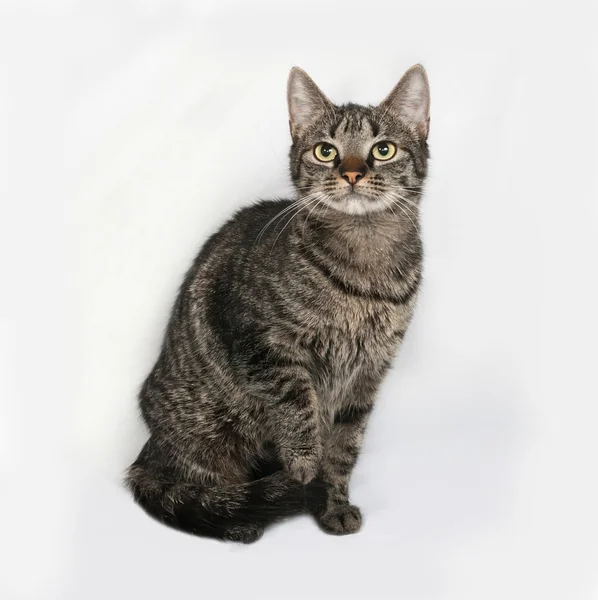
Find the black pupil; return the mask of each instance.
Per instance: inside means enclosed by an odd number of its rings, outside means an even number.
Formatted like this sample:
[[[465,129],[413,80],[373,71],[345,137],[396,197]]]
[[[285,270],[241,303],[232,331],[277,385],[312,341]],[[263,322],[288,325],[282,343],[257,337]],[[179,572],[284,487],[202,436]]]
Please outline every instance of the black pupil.
[[[382,156],[386,156],[388,154],[389,150],[389,148],[387,144],[381,144],[379,145],[378,146],[378,151]]]
[[[331,155],[333,151],[333,147],[332,146],[328,144],[324,144],[321,148],[321,153],[323,157],[327,158]]]

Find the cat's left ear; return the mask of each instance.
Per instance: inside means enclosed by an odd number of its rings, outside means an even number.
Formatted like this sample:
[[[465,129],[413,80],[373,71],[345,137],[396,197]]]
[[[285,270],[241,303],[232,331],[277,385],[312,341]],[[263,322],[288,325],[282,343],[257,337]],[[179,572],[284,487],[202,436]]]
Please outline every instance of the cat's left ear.
[[[425,140],[429,134],[430,108],[430,93],[429,84],[426,72],[422,65],[418,64],[410,68],[403,76],[399,82],[379,106],[392,110],[402,118],[415,125],[419,135]]]
[[[333,104],[323,93],[307,73],[298,67],[293,67],[290,72],[288,80],[287,91],[287,96],[289,112],[289,122],[291,133],[294,136],[300,128],[312,122],[318,115],[327,110],[333,108]]]

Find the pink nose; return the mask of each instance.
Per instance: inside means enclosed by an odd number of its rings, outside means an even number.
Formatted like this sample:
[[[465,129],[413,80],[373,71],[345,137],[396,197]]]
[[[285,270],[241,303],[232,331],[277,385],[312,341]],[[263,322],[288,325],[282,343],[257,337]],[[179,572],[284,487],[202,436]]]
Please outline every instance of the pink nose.
[[[342,176],[352,185],[355,185],[359,179],[363,178],[363,173],[358,171],[345,171]]]

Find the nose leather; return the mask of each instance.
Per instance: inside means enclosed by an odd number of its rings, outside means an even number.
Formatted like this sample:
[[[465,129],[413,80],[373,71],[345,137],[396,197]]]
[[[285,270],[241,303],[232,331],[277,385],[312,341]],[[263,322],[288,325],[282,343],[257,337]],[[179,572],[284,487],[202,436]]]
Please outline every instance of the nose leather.
[[[352,185],[356,184],[358,180],[362,178],[367,173],[367,166],[364,160],[359,157],[353,156],[348,156],[342,160],[339,166],[339,174]]]
[[[343,177],[346,179],[353,185],[362,177],[362,173],[355,171],[348,171],[343,174]]]

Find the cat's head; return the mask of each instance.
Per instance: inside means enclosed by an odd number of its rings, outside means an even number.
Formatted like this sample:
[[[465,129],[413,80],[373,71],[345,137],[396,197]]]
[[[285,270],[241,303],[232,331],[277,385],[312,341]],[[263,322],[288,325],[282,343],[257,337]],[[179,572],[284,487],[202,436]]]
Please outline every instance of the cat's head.
[[[415,204],[421,193],[427,169],[430,94],[426,72],[420,64],[409,69],[382,103],[377,106],[363,106],[354,104],[334,105],[303,70],[296,67],[291,70],[288,82],[288,100],[292,143],[290,158],[292,180],[301,195],[341,212],[356,214],[395,210],[407,200]]]

